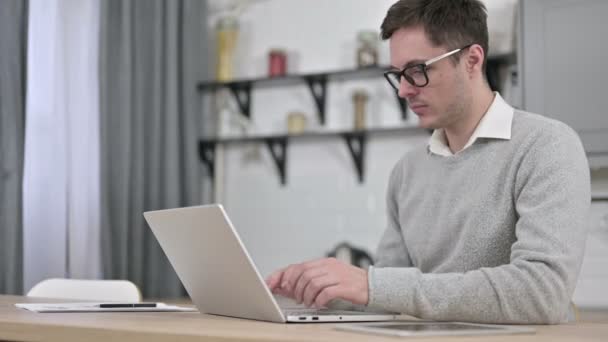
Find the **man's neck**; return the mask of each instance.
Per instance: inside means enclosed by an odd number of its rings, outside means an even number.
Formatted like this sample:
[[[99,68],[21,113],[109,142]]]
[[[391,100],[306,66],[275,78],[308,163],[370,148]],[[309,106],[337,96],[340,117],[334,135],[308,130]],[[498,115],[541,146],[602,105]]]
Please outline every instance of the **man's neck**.
[[[445,138],[452,153],[456,153],[462,150],[472,135],[480,121],[488,110],[494,99],[494,94],[489,87],[484,87],[484,89],[481,93],[481,96],[473,96],[470,108],[468,108],[468,113],[465,114],[464,119],[444,129]]]

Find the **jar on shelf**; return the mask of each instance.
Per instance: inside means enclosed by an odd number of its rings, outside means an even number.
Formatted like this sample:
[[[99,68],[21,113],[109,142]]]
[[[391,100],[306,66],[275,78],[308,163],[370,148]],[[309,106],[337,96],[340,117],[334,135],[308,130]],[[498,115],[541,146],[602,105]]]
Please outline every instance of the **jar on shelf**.
[[[305,131],[307,124],[307,118],[305,114],[301,112],[289,112],[287,118],[287,128],[288,134],[293,135],[301,134]]]
[[[354,116],[354,130],[361,130],[365,129],[366,123],[366,109],[368,98],[369,98],[367,92],[364,90],[356,90],[353,94],[352,100],[353,98]]]
[[[360,31],[357,36],[358,45],[357,52],[357,67],[365,67],[374,66],[378,64],[378,49],[379,37],[377,32],[373,31],[369,31]]]
[[[233,61],[238,33],[238,22],[235,16],[225,16],[218,20],[216,28],[217,40],[217,58],[216,77],[218,81],[229,81],[233,79]]]
[[[285,50],[281,49],[273,49],[269,51],[268,62],[268,77],[278,77],[286,75],[287,69],[287,54]]]

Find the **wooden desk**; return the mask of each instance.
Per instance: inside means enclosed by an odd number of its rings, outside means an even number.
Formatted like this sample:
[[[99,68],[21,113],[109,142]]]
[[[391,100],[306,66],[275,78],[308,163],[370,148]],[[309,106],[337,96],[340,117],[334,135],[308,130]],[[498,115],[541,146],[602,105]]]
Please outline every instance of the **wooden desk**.
[[[5,341],[143,341],[317,341],[345,341],[352,342],[373,340],[396,342],[398,338],[342,332],[332,330],[333,324],[288,324],[270,323],[191,313],[65,313],[47,314],[35,313],[15,308],[13,304],[21,302],[37,302],[29,298],[18,296],[0,296],[0,340]],[[538,326],[536,335],[515,335],[472,337],[424,338],[424,342],[447,341],[451,342],[468,341],[493,341],[497,342],[512,341],[608,341],[608,312],[594,313],[594,320],[587,322],[583,320],[576,324],[553,326]]]

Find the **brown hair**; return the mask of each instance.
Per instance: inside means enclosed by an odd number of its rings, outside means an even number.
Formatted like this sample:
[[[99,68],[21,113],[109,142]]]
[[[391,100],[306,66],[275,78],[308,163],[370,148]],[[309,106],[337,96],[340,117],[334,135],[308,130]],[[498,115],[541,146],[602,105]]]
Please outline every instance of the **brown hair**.
[[[470,44],[479,44],[484,50],[483,72],[485,72],[487,60],[488,46],[487,9],[480,0],[399,0],[390,7],[381,25],[381,36],[383,40],[387,40],[399,29],[419,26],[423,27],[429,40],[436,46],[445,46],[450,50],[464,47]],[[459,53],[450,57],[456,64],[459,59]]]

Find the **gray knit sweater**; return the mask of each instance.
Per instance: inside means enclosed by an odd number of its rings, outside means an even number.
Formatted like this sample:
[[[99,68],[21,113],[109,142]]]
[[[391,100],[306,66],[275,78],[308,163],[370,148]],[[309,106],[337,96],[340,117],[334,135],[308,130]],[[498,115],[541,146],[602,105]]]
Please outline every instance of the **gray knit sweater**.
[[[587,229],[586,221],[590,204],[590,184],[588,164],[581,142],[575,132],[563,123],[540,116],[515,110],[513,118],[511,140],[479,139],[470,147],[453,156],[447,157],[431,154],[426,146],[409,151],[398,163],[390,176],[387,197],[388,225],[378,249],[376,266],[369,268],[369,307],[405,313],[427,319],[503,323],[549,324],[565,322],[568,316],[570,300],[575,287],[583,255]]]

